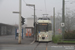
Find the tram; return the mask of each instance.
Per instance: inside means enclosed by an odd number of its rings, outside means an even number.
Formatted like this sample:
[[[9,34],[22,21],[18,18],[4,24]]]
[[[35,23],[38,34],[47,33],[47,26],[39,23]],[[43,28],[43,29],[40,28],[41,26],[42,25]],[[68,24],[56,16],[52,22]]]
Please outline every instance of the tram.
[[[47,42],[52,41],[52,23],[50,19],[48,18],[40,18],[37,20],[36,27],[36,41],[41,42]]]

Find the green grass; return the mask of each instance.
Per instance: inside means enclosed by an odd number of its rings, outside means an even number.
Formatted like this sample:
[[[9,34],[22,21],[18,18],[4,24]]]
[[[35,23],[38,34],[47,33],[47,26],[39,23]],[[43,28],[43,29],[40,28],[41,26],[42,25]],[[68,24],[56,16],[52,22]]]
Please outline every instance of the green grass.
[[[62,36],[60,35],[55,35],[55,37],[52,37],[52,41],[55,43],[63,42],[64,43],[75,43],[75,41],[64,41],[62,40]]]
[[[52,41],[55,43],[56,43],[60,40],[62,36],[60,35],[54,35],[56,36],[52,37]]]
[[[62,41],[63,43],[75,43],[75,41]],[[60,42],[61,42],[61,41],[60,41]]]

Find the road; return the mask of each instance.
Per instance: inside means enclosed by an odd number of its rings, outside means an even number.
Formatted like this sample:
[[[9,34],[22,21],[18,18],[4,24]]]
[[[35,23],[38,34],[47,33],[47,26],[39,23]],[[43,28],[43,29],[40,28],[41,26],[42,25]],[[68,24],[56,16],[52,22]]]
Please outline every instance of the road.
[[[0,36],[0,44],[15,44],[13,45],[18,44],[18,36],[15,40],[15,35],[10,35],[6,36]],[[21,42],[21,44],[30,44],[33,40],[33,38],[26,38],[24,37]]]
[[[25,38],[22,40],[22,44],[17,44],[17,40],[15,40],[15,38],[13,38],[14,36],[13,35],[10,35],[10,36],[0,36],[0,50],[75,50],[75,45],[74,44],[55,44],[55,43],[49,42],[49,43],[38,43],[38,42],[35,42],[33,44],[30,43],[32,42],[33,38]],[[10,39],[12,39],[11,41]],[[4,39],[4,40],[1,40]],[[12,43],[13,40],[13,43]],[[11,42],[9,43],[9,42]],[[7,40],[7,41],[6,41]],[[9,40],[10,40],[10,41]],[[2,42],[3,41],[3,42]],[[5,43],[4,42],[5,42]],[[2,44],[1,43],[2,43]],[[4,43],[4,44],[3,44]]]

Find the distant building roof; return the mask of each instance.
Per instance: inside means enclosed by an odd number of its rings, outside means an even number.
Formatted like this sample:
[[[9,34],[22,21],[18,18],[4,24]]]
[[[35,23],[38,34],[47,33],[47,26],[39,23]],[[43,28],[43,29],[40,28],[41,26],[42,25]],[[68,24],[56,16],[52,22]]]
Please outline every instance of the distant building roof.
[[[4,26],[13,27],[18,28],[18,26],[8,24],[0,23],[0,27]]]

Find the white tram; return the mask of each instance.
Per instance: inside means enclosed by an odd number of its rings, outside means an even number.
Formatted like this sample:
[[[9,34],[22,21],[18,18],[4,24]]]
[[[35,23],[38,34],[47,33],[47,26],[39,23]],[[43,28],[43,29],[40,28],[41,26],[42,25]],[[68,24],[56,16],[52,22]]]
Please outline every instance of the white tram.
[[[50,19],[48,18],[40,18],[37,20],[36,29],[36,41],[40,42],[42,41],[49,42],[47,41],[52,41],[52,24]]]

